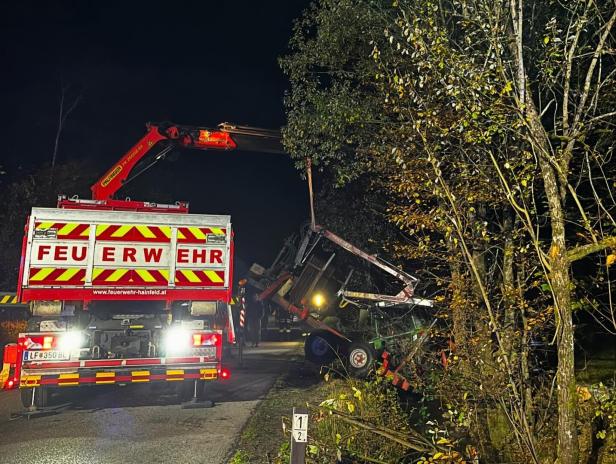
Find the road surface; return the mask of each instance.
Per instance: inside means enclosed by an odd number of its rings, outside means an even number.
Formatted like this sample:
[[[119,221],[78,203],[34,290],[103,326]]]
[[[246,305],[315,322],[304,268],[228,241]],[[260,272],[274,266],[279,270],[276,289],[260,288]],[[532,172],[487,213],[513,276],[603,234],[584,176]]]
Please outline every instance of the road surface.
[[[0,392],[0,461],[10,463],[63,464],[168,463],[173,462],[210,464],[225,463],[244,424],[259,401],[269,390],[277,377],[300,351],[300,342],[265,342],[259,348],[247,350],[243,370],[231,365],[232,379],[210,384],[210,398],[217,403],[212,409],[181,409],[177,397],[171,394],[152,396],[148,385],[113,386],[75,389],[64,393],[53,402],[73,401],[70,406],[56,414],[29,419],[11,415],[21,409],[18,391]]]

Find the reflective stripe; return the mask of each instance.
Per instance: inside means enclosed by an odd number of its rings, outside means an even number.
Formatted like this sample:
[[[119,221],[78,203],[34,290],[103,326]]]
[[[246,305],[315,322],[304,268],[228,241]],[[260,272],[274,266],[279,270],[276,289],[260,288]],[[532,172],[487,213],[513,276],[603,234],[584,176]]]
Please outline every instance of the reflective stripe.
[[[206,235],[197,227],[189,227],[189,231],[198,239],[200,240],[204,240],[206,239]]]
[[[110,224],[100,224],[96,226],[96,237],[97,237],[103,234],[104,231],[110,227]]]
[[[66,374],[60,374],[58,378],[59,382],[57,383],[62,386],[74,386],[79,384],[79,373],[68,373]]]
[[[99,268],[94,268],[93,271],[92,276],[92,280],[95,280],[104,270],[105,269]]]
[[[128,271],[125,269],[117,269],[113,271],[113,273],[106,278],[105,281],[110,282],[115,282],[121,279]]]
[[[160,226],[159,228],[164,235],[168,238],[171,238],[171,228],[168,226]]]
[[[52,268],[43,268],[38,271],[34,276],[30,276],[30,281],[38,281],[43,280],[56,269]]]
[[[191,270],[183,270],[182,273],[191,283],[197,283],[201,282],[201,279]]]
[[[115,372],[97,372],[96,375],[96,379],[95,383],[98,384],[111,384],[115,383]]]
[[[146,238],[156,238],[156,236],[151,230],[148,226],[139,225],[134,227]]]
[[[39,224],[38,224],[35,228],[39,230],[45,230],[50,228],[56,223],[52,222],[43,222]]]
[[[59,276],[56,280],[59,281],[67,281],[69,280],[77,274],[80,270],[79,268],[70,268],[72,269],[68,269]]]
[[[204,271],[206,275],[211,281],[215,283],[219,283],[225,281],[214,271],[206,271],[208,270]]]
[[[180,381],[184,380],[184,370],[167,370],[166,373],[167,377],[167,381]]]
[[[217,369],[200,369],[200,374],[202,379],[213,379],[217,378],[218,373]]]
[[[146,282],[155,282],[157,281],[148,270],[138,269],[134,271],[139,275],[139,277],[142,279]]]
[[[111,234],[111,237],[122,237],[128,233],[131,229],[134,226],[130,225],[122,225],[115,231]]]
[[[132,378],[132,382],[149,382],[150,372],[151,371],[133,371],[131,374]]]
[[[61,227],[58,231],[58,235],[68,235],[76,228],[81,224],[77,223],[69,223]]]

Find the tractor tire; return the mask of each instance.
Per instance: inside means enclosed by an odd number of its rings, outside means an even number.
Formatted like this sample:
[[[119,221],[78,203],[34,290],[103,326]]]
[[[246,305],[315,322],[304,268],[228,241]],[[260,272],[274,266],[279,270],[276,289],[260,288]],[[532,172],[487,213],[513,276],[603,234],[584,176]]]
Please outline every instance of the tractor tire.
[[[311,362],[322,365],[332,362],[336,357],[339,346],[339,341],[337,336],[325,331],[316,331],[311,333],[306,339],[304,347],[306,359]]]
[[[365,378],[373,367],[377,358],[377,354],[374,348],[369,343],[359,342],[352,342],[348,348],[346,358],[345,358],[347,370],[350,376],[356,378]]]
[[[35,388],[20,388],[21,401],[24,408],[30,408],[33,404],[32,400],[33,394],[35,395],[34,402],[34,406],[37,408],[44,408],[48,406],[50,393],[48,387],[36,387],[36,394],[35,392]]]

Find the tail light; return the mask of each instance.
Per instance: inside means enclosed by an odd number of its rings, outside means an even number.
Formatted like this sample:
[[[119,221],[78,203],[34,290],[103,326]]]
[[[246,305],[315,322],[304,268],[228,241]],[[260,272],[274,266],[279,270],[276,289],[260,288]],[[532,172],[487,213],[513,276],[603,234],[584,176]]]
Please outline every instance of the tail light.
[[[9,390],[17,387],[19,382],[20,367],[18,363],[20,351],[16,344],[9,344],[6,345],[3,357],[2,371],[0,371],[0,389],[4,389]]]
[[[222,335],[215,333],[193,333],[193,347],[210,346],[220,346],[222,343]]]
[[[84,336],[81,331],[72,331],[63,332],[56,335],[28,335],[18,338],[18,345],[24,350],[65,350],[69,351],[81,348],[84,342]]]
[[[222,368],[220,371],[220,378],[224,380],[226,380],[230,379],[231,375],[230,370],[226,368]]]
[[[32,336],[18,337],[18,344],[22,349],[27,350],[49,350],[57,347],[57,338],[53,336],[49,335],[39,336]]]

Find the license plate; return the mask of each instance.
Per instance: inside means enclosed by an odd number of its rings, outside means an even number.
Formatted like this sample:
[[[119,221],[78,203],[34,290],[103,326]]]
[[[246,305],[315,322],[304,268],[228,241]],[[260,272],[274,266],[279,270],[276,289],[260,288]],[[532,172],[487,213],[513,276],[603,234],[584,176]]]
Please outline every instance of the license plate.
[[[62,351],[50,350],[52,351],[24,351],[24,361],[57,361],[66,360],[70,359],[70,352]]]

